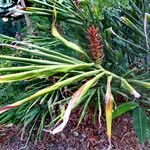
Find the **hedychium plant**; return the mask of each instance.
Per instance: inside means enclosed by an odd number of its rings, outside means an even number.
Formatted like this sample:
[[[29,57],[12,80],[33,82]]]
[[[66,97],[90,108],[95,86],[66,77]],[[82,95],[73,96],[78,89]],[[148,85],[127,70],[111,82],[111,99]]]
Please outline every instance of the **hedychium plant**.
[[[87,1],[81,5],[82,9],[72,1],[50,1],[29,0],[45,7],[40,8],[35,7],[25,8],[21,12],[25,13],[48,16],[50,15],[54,17],[51,26],[51,31],[52,35],[49,36],[52,43],[57,41],[57,45],[46,46],[46,42],[50,45],[48,41],[43,37],[45,45],[38,43],[39,38],[33,37],[28,37],[26,40],[20,41],[14,38],[0,35],[1,39],[3,40],[0,45],[3,48],[9,48],[17,51],[17,56],[0,55],[0,59],[8,60],[14,62],[11,67],[3,68],[5,67],[0,68],[0,83],[21,82],[23,81],[28,82],[29,86],[25,89],[28,91],[28,96],[19,101],[7,102],[8,105],[0,104],[0,124],[10,122],[11,118],[18,120],[24,124],[23,133],[24,133],[27,126],[32,123],[31,133],[36,124],[40,122],[37,134],[39,139],[44,128],[49,128],[44,130],[54,134],[62,131],[68,122],[72,110],[79,106],[83,105],[83,110],[78,125],[82,121],[87,111],[90,104],[95,104],[99,111],[98,116],[99,123],[101,127],[101,113],[103,108],[101,105],[105,107],[105,112],[108,138],[109,142],[109,149],[111,146],[111,134],[112,119],[122,114],[139,106],[139,104],[136,99],[141,98],[147,100],[147,95],[141,87],[149,90],[150,84],[148,69],[142,68],[132,68],[132,64],[137,60],[137,56],[131,55],[136,45],[129,42],[125,44],[118,39],[119,44],[116,44],[109,34],[112,33],[120,39],[120,35],[124,35],[124,32],[120,28],[121,24],[119,21],[113,22],[113,26],[119,29],[117,34],[112,30],[108,29],[106,34],[102,32],[107,25],[107,22],[103,23],[104,27],[102,27],[101,21],[97,18],[96,14],[101,12],[92,13],[91,7],[88,6],[92,4]],[[72,39],[70,41],[62,35],[64,32],[58,31],[57,23],[58,21],[66,28],[67,36]],[[131,101],[117,106],[117,95],[121,95]],[[77,26],[80,30],[81,34],[74,33],[74,29]],[[122,45],[126,47],[127,52],[121,52]],[[146,55],[144,50],[140,52],[139,56]],[[107,18],[108,21],[112,20],[112,15]],[[145,74],[141,73],[142,69],[146,70]],[[70,25],[65,26],[65,21]],[[50,123],[46,121],[50,117]],[[61,47],[65,49],[65,54]],[[130,58],[133,62],[128,62]],[[56,11],[57,13],[57,22],[56,20]],[[85,41],[85,33],[87,37]],[[61,124],[57,126],[58,122]],[[113,51],[114,47],[116,51]],[[42,41],[42,36],[40,42]]]

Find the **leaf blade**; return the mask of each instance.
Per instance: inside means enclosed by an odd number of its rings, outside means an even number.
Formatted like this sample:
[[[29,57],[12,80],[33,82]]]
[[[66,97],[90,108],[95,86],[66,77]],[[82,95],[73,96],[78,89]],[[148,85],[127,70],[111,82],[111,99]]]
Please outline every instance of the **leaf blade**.
[[[141,142],[144,143],[145,139],[147,124],[147,119],[146,112],[140,107],[138,107],[133,110],[134,127],[138,137]]]
[[[134,102],[126,102],[128,103],[124,103],[120,105],[114,110],[113,115],[113,119],[127,112],[128,111],[129,111],[133,109],[138,106],[138,104]]]

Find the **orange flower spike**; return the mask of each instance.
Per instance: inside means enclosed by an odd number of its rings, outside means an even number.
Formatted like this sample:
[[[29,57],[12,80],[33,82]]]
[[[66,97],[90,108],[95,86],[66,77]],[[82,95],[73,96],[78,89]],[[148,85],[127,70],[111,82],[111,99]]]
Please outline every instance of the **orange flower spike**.
[[[111,85],[110,85],[112,80],[112,76],[109,76],[107,80],[107,85],[106,89],[107,87],[106,92],[105,98],[106,108],[106,118],[107,130],[107,134],[109,142],[109,148],[108,149],[112,148],[111,147],[111,142],[112,128],[112,118],[113,104],[113,97],[111,93]]]
[[[102,40],[101,36],[99,32],[99,29],[94,26],[90,26],[87,32],[88,36],[89,44],[90,52],[93,60],[97,63],[101,63],[103,59],[104,55],[103,49]]]

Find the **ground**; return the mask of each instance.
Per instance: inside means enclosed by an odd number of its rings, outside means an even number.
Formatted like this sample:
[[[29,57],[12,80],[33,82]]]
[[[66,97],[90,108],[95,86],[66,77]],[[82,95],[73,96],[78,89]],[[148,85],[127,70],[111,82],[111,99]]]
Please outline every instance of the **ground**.
[[[89,116],[82,122],[78,128],[76,128],[77,123],[77,119],[79,116],[75,111],[71,116],[70,120],[68,124],[63,132],[54,136],[50,135],[50,134],[45,132],[43,140],[39,142],[36,144],[34,143],[34,139],[30,140],[30,141],[27,147],[24,147],[26,140],[27,139],[21,140],[20,139],[20,127],[14,125],[10,127],[8,126],[4,127],[0,126],[0,150],[104,150],[107,148],[108,144],[107,140],[105,124],[103,120],[102,122],[102,126],[100,130],[98,129],[99,127],[98,122],[97,124],[93,124],[92,118],[93,114],[89,112]],[[113,149],[118,150],[150,150],[150,144],[146,143],[144,144],[140,144],[133,128],[133,120],[130,114],[126,114],[117,119],[116,118],[113,122],[113,134],[112,139]]]

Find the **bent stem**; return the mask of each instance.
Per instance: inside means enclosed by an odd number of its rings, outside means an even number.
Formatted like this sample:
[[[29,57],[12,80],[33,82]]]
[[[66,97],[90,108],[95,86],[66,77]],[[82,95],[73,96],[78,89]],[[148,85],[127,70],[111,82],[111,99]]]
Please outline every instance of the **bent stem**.
[[[101,66],[99,64],[98,68],[99,67],[101,71],[105,73],[106,75],[111,76],[115,78],[120,80],[123,88],[130,92],[135,98],[140,98],[141,96],[127,81],[126,79],[115,74],[111,72],[106,70]]]

